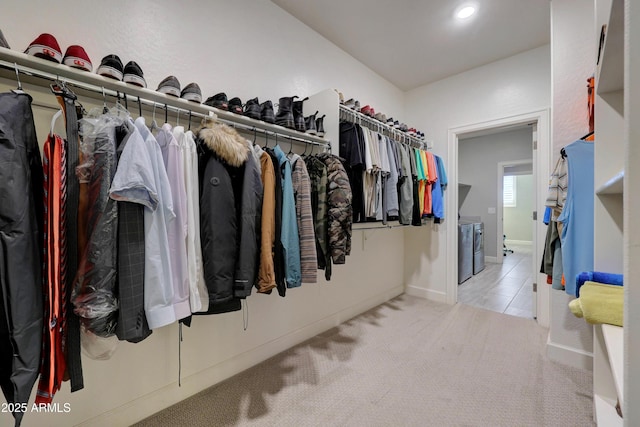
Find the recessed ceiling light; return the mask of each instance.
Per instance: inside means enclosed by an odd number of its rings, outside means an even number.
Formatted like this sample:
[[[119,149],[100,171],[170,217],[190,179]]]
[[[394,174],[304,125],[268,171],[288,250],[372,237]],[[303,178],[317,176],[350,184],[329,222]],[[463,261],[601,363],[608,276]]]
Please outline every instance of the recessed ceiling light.
[[[471,6],[467,6],[462,8],[456,13],[456,17],[459,19],[466,19],[472,16],[476,11],[475,7]]]

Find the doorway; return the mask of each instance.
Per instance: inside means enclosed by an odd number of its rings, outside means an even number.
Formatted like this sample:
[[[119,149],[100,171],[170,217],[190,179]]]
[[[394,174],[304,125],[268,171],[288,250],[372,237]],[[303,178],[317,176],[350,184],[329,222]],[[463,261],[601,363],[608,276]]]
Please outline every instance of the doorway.
[[[531,247],[531,261],[526,264],[531,279],[527,285],[527,297],[531,299],[532,316],[543,326],[548,326],[549,318],[549,291],[546,286],[537,287],[536,283],[544,283],[544,277],[535,269],[536,260],[541,259],[545,233],[545,228],[541,221],[534,221],[535,213],[543,211],[547,185],[549,162],[549,110],[541,110],[525,114],[450,129],[448,151],[450,176],[447,206],[450,212],[460,211],[461,216],[471,215],[489,218],[496,226],[492,231],[485,228],[486,260],[503,269],[502,238],[498,238],[498,232],[502,234],[502,222],[498,228],[497,218],[502,216],[502,196],[498,204],[496,187],[500,187],[500,195],[502,184],[496,186],[497,176],[497,166],[486,166],[492,169],[495,177],[490,189],[497,202],[482,211],[470,212],[460,207],[472,196],[473,184],[460,179],[468,169],[460,165],[460,152],[467,139],[518,130],[528,126],[531,134],[529,150],[533,172],[533,185],[534,209],[531,213],[532,242]],[[458,223],[448,227],[447,240],[447,302],[458,303]],[[495,283],[502,273],[485,269],[485,278]],[[523,160],[517,156],[506,160]],[[525,267],[521,267],[516,271],[520,272]]]

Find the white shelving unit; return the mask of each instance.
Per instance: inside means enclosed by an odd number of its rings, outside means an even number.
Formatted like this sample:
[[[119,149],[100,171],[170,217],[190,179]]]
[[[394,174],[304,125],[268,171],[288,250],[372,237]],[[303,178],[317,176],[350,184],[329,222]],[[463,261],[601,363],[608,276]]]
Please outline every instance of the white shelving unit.
[[[624,273],[625,242],[624,204],[627,193],[625,163],[627,157],[625,139],[625,0],[596,0],[596,34],[600,35],[602,25],[606,25],[606,34],[596,72],[594,188],[596,195],[594,203],[594,270],[615,273]],[[626,403],[624,399],[624,328],[608,325],[594,325],[594,366],[593,370],[594,418],[599,426],[622,426],[626,421],[618,415],[615,407],[618,402],[626,416]]]

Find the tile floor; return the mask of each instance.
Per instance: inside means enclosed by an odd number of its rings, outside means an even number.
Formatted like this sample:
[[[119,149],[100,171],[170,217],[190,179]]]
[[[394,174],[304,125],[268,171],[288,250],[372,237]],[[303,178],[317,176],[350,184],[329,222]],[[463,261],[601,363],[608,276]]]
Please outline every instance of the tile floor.
[[[521,245],[506,245],[515,252],[509,253],[503,259],[503,264],[487,263],[484,270],[461,284],[458,288],[458,302],[465,304],[511,315],[528,318],[533,318],[532,311],[533,304],[532,287],[533,280],[532,259],[532,247]]]

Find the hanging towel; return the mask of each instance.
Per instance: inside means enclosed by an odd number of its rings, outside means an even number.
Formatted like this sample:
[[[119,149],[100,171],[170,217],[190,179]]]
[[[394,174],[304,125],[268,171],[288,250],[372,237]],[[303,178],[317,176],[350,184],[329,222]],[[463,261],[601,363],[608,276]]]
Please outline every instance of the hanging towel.
[[[583,317],[589,324],[609,324],[619,326],[623,326],[623,305],[624,291],[622,287],[602,284],[594,282],[588,281],[582,286],[581,297],[573,300],[569,303],[569,308],[576,317]]]
[[[591,271],[579,273],[576,279],[576,297],[580,297],[580,288],[588,281],[596,282],[602,284],[612,285],[619,286],[623,286],[623,275],[603,272]]]

